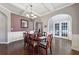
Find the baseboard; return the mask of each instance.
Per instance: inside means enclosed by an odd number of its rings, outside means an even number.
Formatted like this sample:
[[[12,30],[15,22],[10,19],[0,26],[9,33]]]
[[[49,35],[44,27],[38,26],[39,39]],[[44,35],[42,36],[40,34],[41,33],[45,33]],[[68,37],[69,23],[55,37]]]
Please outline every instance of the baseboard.
[[[18,41],[22,40],[24,39],[19,39],[21,40],[17,40],[8,42],[0,42],[0,44],[7,44]]]
[[[57,38],[66,39],[71,40],[71,39],[67,37],[63,37],[55,36],[53,36]]]
[[[0,42],[0,44],[8,44],[8,42]]]
[[[79,53],[79,50],[78,50],[74,48],[71,49],[74,51],[78,51]]]
[[[73,50],[71,51],[79,52],[78,50],[71,49]]]
[[[9,41],[8,44],[14,42],[19,41],[24,39],[18,39],[20,40]]]

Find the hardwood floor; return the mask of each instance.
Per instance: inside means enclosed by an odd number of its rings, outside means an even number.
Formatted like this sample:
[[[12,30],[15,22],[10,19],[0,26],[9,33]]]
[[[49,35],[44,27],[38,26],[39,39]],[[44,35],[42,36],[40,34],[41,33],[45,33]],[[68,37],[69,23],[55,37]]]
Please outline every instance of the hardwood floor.
[[[24,44],[22,39],[21,41],[14,42],[6,45],[7,44],[0,44],[0,55],[32,55],[32,51],[24,48]],[[69,40],[65,39],[63,39],[56,38],[52,40],[53,42],[52,51],[52,55],[79,55],[79,51],[75,51],[71,49],[71,44],[73,43]],[[37,55],[37,52],[34,54]],[[37,50],[38,49],[34,50],[37,51]],[[44,50],[43,53],[45,53]],[[40,54],[40,53],[39,52],[39,54]],[[50,54],[50,53],[49,52],[49,54]]]

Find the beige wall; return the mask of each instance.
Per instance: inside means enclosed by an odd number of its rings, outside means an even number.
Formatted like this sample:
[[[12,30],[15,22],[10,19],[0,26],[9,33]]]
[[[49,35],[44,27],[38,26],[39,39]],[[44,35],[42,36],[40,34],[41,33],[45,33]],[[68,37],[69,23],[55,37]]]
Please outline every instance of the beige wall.
[[[71,6],[69,6],[55,12],[53,12],[49,14],[42,17],[43,24],[43,28],[45,24],[46,26],[48,24],[48,20],[52,17],[58,14],[67,14],[71,15],[72,19],[72,33],[75,34],[79,34],[79,26],[78,28],[79,22],[78,24],[79,20],[79,4],[74,4]],[[44,27],[44,31],[47,31],[49,29],[45,28]]]

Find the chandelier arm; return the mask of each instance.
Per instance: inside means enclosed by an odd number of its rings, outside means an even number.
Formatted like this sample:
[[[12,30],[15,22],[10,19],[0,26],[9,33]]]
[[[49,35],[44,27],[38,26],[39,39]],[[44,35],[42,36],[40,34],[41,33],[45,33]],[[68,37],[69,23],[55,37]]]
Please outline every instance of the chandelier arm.
[[[31,9],[31,15],[32,13],[32,5],[30,5]]]

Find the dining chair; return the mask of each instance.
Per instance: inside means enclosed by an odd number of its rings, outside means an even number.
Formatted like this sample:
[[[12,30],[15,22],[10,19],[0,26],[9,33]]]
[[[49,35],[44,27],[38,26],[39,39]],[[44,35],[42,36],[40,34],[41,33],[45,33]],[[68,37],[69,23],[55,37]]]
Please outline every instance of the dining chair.
[[[46,32],[42,32],[41,34],[42,36],[46,36],[47,33]]]
[[[37,41],[35,41],[36,39],[36,35],[34,33],[30,33],[29,37],[30,41],[30,44],[28,44],[32,47],[32,51],[34,55],[35,49],[35,48],[37,45]]]
[[[46,53],[47,56],[48,52],[48,48],[50,48],[50,52],[52,55],[52,37],[53,39],[52,34],[47,35],[47,38],[44,39],[39,42],[39,49],[40,47],[44,49],[45,49]]]
[[[25,48],[29,46],[30,41],[29,40],[29,33],[28,32],[24,32],[23,34],[24,40],[24,46]]]

